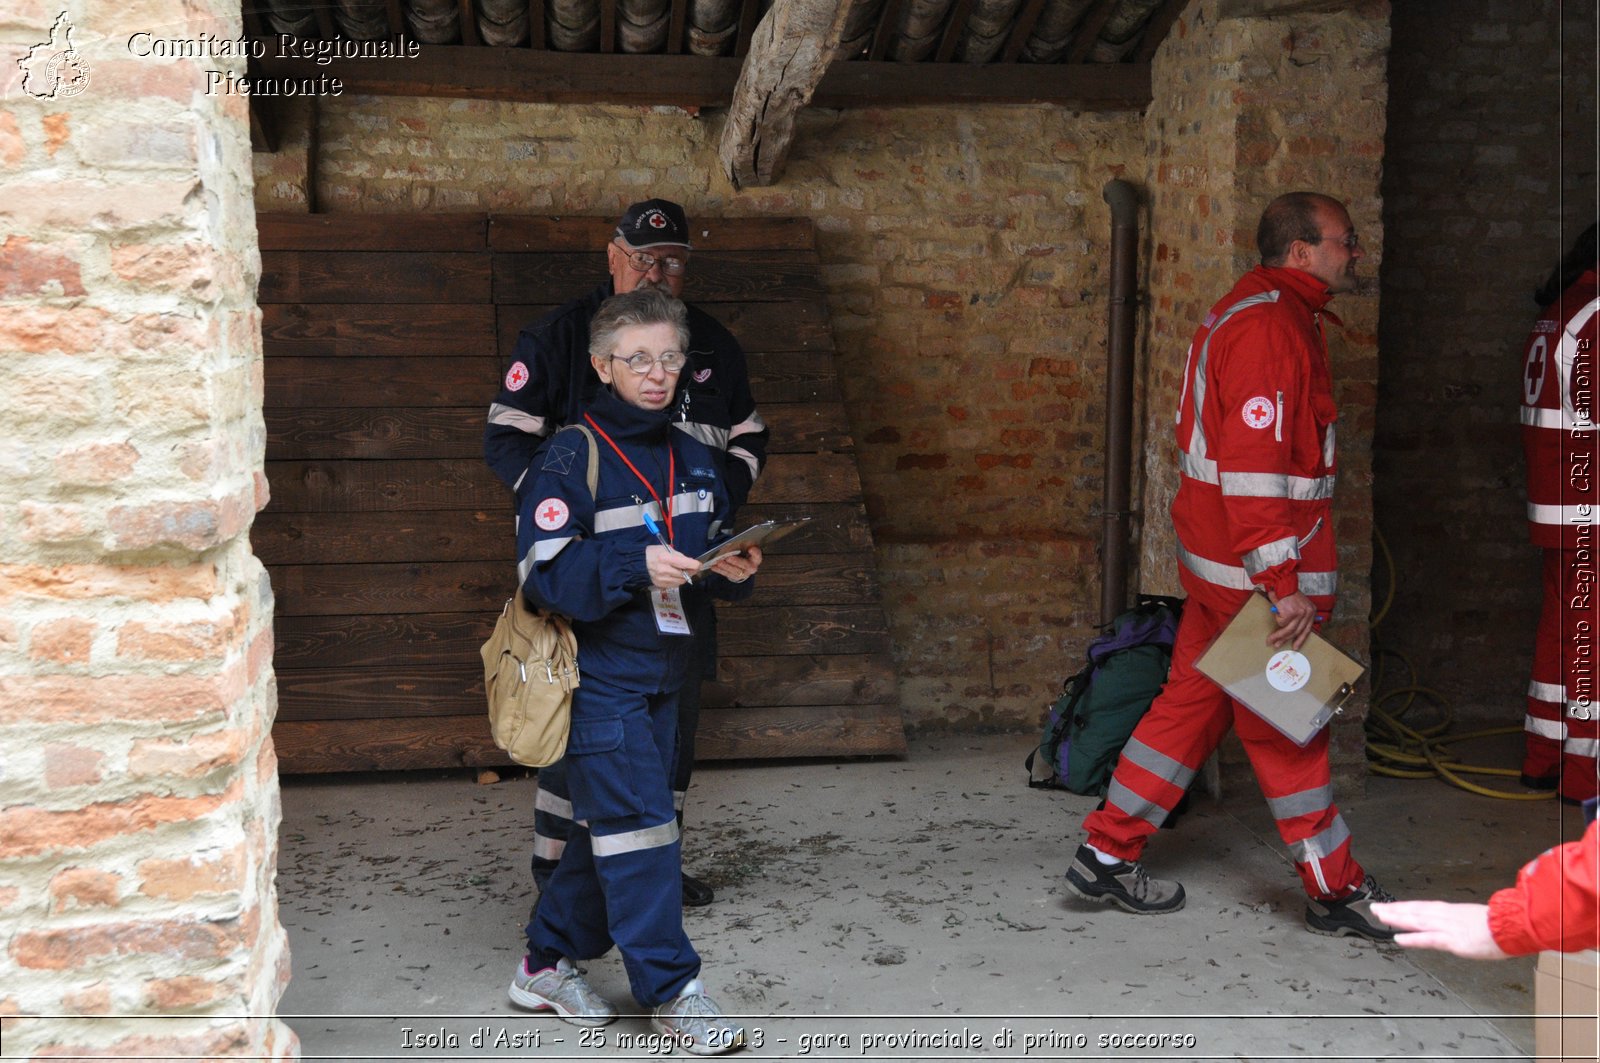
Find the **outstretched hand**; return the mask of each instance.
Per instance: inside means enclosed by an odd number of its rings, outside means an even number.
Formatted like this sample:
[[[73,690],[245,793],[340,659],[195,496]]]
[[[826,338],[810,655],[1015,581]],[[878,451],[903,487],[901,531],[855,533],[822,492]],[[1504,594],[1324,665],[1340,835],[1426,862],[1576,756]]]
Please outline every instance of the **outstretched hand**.
[[[1495,960],[1509,957],[1496,943],[1488,926],[1488,906],[1480,904],[1427,901],[1372,903],[1371,910],[1376,917],[1392,927],[1406,932],[1397,934],[1395,942],[1403,947],[1439,949],[1469,959]]]

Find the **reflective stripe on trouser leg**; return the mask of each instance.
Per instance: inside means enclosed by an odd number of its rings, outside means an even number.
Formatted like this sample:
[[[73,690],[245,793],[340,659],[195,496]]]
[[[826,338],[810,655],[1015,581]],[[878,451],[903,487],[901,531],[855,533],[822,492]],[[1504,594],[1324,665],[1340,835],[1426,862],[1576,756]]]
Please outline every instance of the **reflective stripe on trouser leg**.
[[[1147,841],[1179,801],[1201,766],[1225,734],[1232,716],[1228,699],[1215,684],[1195,670],[1192,664],[1228,619],[1190,600],[1185,605],[1176,636],[1172,666],[1165,687],[1135,729],[1115,768],[1104,808],[1086,817],[1089,845],[1125,860],[1137,860]]]
[[[567,846],[538,903],[530,933],[530,951],[536,955],[556,953],[578,960],[596,958],[614,943],[621,954],[635,1000],[648,1007],[669,999],[700,971],[700,961],[682,928],[680,849],[669,780],[676,735],[675,693],[649,695],[620,689],[589,673],[574,695],[572,727],[566,761],[574,824]]]
[[[1321,898],[1341,897],[1364,881],[1364,871],[1351,855],[1349,831],[1334,803],[1328,758],[1329,731],[1325,728],[1302,748],[1243,706],[1234,702],[1234,728],[1248,756],[1259,784],[1308,895]]]
[[[1525,751],[1521,771],[1529,776],[1545,778],[1557,775],[1560,769],[1562,741],[1566,734],[1564,718],[1566,684],[1562,666],[1563,614],[1563,572],[1567,551],[1546,548],[1543,552],[1542,575],[1543,598],[1536,633],[1531,677],[1527,694],[1525,720]]]
[[[560,858],[573,829],[571,800],[569,796],[565,758],[538,771],[538,790],[535,801],[534,836],[530,865],[536,885],[542,891],[545,887]]]

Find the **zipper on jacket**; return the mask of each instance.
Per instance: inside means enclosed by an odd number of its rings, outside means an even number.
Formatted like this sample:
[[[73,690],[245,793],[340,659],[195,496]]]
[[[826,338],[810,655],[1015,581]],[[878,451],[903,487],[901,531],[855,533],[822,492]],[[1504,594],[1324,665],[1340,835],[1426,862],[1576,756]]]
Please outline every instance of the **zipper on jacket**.
[[[1297,540],[1297,545],[1303,549],[1308,542],[1318,533],[1324,522],[1324,518],[1319,517],[1314,524],[1311,530],[1304,536]]]
[[[1283,393],[1281,389],[1276,392],[1277,414],[1275,428],[1275,440],[1281,444],[1283,438],[1282,432],[1283,418]]]

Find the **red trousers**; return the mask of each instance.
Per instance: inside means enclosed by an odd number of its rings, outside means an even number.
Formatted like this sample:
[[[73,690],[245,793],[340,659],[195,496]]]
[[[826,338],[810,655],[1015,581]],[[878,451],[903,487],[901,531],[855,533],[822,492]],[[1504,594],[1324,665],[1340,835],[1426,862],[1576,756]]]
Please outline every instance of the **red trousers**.
[[[1527,696],[1523,773],[1538,778],[1560,777],[1560,795],[1580,802],[1597,795],[1597,749],[1600,745],[1600,616],[1600,587],[1597,583],[1596,550],[1567,550],[1548,548],[1543,551],[1543,603],[1537,631],[1532,673]]]
[[[1115,769],[1104,808],[1086,818],[1089,845],[1123,860],[1137,860],[1147,842],[1184,794],[1197,773],[1232,725],[1242,743],[1308,894],[1318,898],[1340,898],[1363,883],[1364,871],[1351,855],[1348,829],[1333,802],[1325,729],[1302,748],[1233,699],[1192,665],[1230,618],[1191,599],[1185,604],[1176,639],[1171,669],[1166,685],[1136,728]]]

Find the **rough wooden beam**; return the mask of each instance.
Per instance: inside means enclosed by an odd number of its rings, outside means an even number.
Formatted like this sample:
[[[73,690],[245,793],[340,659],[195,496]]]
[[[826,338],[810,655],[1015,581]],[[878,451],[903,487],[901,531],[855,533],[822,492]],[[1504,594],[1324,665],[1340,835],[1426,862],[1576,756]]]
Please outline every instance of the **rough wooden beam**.
[[[1218,8],[1217,17],[1219,21],[1246,18],[1269,18],[1287,15],[1307,13],[1330,13],[1349,9],[1358,5],[1348,0],[1222,0]]]
[[[671,11],[666,50],[668,54],[682,54],[683,46],[687,13],[688,0],[671,0]]]
[[[546,49],[545,6],[543,0],[529,0],[529,49],[541,51]]]
[[[461,44],[469,46],[476,46],[481,43],[478,30],[476,14],[472,0],[459,0],[459,18],[461,38]]]
[[[1117,6],[1118,0],[1098,0],[1097,4],[1085,17],[1075,32],[1073,40],[1068,52],[1062,61],[1066,63],[1075,64],[1083,63],[1087,57],[1104,26]]]
[[[868,59],[875,62],[883,60],[887,52],[891,39],[898,30],[902,7],[905,0],[885,0],[868,54]]]
[[[735,188],[771,185],[780,176],[793,139],[796,114],[807,105],[838,51],[851,5],[850,0],[777,0],[757,26],[734,93],[721,139],[720,154],[725,172]]]
[[[956,0],[949,14],[934,60],[938,63],[948,63],[953,56],[959,41],[965,30],[975,4],[977,0]]]
[[[271,51],[259,62],[261,76],[298,80],[337,75],[348,93],[503,100],[545,103],[597,103],[694,107],[728,107],[740,74],[740,61],[731,57],[564,53],[518,48],[468,48],[457,45],[421,45],[417,58],[338,60],[326,67],[309,58],[280,58]],[[1151,103],[1150,64],[961,64],[850,61],[834,63],[822,79],[812,102],[825,107],[908,105],[945,106],[988,103],[1054,103],[1095,110],[1138,109]]]
[[[1045,0],[1027,0],[1013,26],[1002,55],[1001,61],[1005,63],[1013,63],[1017,61],[1045,6]]]

